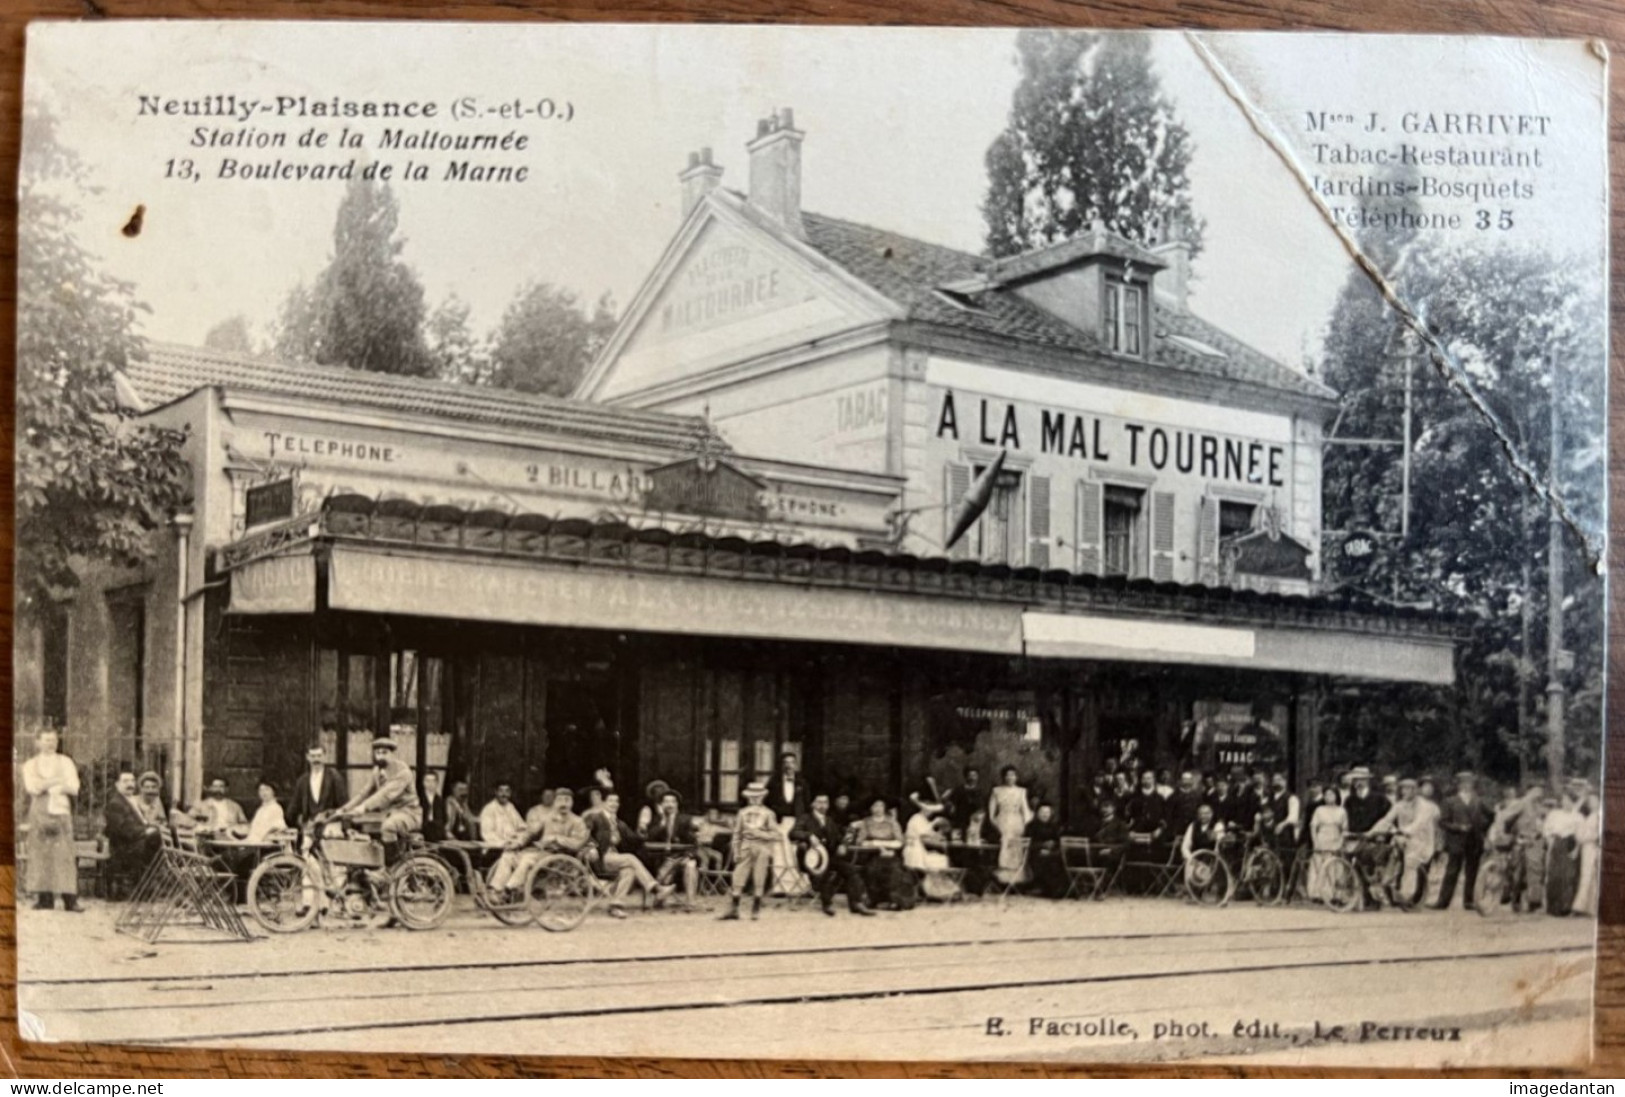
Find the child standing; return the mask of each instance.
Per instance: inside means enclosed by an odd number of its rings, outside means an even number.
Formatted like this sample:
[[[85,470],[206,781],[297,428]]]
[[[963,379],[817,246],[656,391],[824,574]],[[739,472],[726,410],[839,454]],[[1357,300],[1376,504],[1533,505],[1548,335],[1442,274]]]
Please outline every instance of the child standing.
[[[774,848],[780,839],[775,813],[763,804],[768,790],[764,782],[754,780],[742,791],[747,804],[737,813],[732,842],[732,850],[735,864],[730,894],[730,909],[721,916],[721,920],[738,920],[740,916],[740,900],[748,878],[753,887],[752,921],[759,917]]]

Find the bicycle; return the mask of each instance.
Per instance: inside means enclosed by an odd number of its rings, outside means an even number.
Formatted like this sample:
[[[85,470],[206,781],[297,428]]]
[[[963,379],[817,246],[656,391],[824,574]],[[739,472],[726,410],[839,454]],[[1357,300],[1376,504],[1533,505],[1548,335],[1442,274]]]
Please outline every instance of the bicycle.
[[[421,837],[413,835],[406,852],[394,866],[386,866],[384,845],[378,838],[382,815],[343,816],[330,812],[315,817],[305,830],[306,853],[302,856],[290,848],[263,860],[249,877],[246,902],[253,918],[270,933],[293,933],[309,928],[319,919],[339,919],[352,926],[383,927],[393,920],[414,931],[438,927],[450,913],[455,885],[448,866],[423,847]],[[328,835],[329,826],[337,826],[338,834]]]
[[[1484,917],[1496,916],[1508,911],[1520,914],[1524,908],[1528,879],[1525,851],[1538,839],[1520,836],[1514,838],[1510,848],[1497,848],[1487,852],[1481,863],[1473,891],[1473,902],[1479,914]]]
[[[484,874],[474,867],[469,851],[487,848],[478,843],[450,840],[432,844],[428,849],[446,863],[453,874],[461,874],[477,908],[510,927],[535,924],[551,932],[566,932],[578,927],[590,912],[599,890],[589,871],[579,858],[557,851],[542,852],[525,871],[519,886],[502,894],[489,887]]]

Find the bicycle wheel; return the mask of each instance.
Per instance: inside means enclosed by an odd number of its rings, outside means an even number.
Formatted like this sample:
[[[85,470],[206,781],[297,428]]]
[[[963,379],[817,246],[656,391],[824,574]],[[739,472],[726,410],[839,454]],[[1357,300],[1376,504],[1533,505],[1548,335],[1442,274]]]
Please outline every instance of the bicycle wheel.
[[[511,892],[511,897],[506,897],[493,893],[488,894],[483,908],[499,921],[510,926],[530,925],[535,919],[535,913],[523,885],[530,883],[531,878],[528,872],[525,877]],[[472,894],[474,888],[481,887],[480,883],[472,882],[470,888]]]
[[[1261,847],[1249,852],[1242,865],[1242,881],[1255,903],[1262,905],[1274,905],[1283,901],[1285,891],[1283,866],[1275,851]]]
[[[455,883],[451,873],[439,859],[430,854],[409,856],[391,873],[388,900],[396,919],[409,930],[427,930],[439,926],[449,915],[455,890]]]
[[[1409,906],[1407,897],[1403,895],[1403,874],[1404,861],[1402,848],[1394,843],[1389,843],[1384,852],[1378,855],[1372,867],[1372,884],[1388,906]]]
[[[527,877],[524,889],[532,915],[538,925],[551,932],[566,932],[577,928],[590,912],[596,892],[594,884],[585,866],[573,857],[554,855],[545,858],[534,867]]]
[[[1340,913],[1346,913],[1361,910],[1364,904],[1363,888],[1356,869],[1346,858],[1336,857],[1323,866],[1326,905],[1331,909]]]
[[[1185,867],[1185,884],[1187,892],[1193,900],[1202,905],[1217,906],[1227,904],[1234,890],[1234,881],[1229,869],[1217,852],[1210,850],[1200,850],[1192,854]]]
[[[247,903],[251,916],[268,932],[289,933],[306,929],[314,922],[318,914],[320,897],[314,885],[307,889],[304,880],[306,866],[300,857],[290,854],[277,854],[261,862],[252,873],[247,884]]]
[[[1437,904],[1443,889],[1443,882],[1448,862],[1448,855],[1442,851],[1438,851],[1429,862],[1426,869],[1426,886],[1423,903],[1430,908]]]
[[[1508,893],[1507,864],[1504,857],[1498,854],[1484,859],[1475,883],[1473,894],[1474,905],[1481,916],[1491,917],[1506,913],[1510,908],[1510,897]]]

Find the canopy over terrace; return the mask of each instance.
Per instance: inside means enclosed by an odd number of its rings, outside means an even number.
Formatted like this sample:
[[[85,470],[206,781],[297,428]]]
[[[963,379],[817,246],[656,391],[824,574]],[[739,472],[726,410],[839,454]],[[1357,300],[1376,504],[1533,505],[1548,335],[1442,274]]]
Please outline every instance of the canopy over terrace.
[[[1454,641],[1465,624],[1461,619],[1346,595],[1309,597],[1100,576],[713,534],[575,518],[559,519],[345,495],[328,499],[320,510],[220,549],[216,564],[231,576],[230,612],[241,614],[307,613],[330,610],[592,629],[893,646],[1044,659],[1074,659],[1253,669],[1444,685],[1454,683]]]

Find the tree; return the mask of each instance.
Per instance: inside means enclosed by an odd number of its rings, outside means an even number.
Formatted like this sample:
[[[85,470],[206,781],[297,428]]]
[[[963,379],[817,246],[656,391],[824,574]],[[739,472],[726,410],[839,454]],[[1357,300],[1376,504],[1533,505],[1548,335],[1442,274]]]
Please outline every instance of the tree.
[[[1163,94],[1150,60],[1150,37],[1142,32],[1098,33],[1037,29],[1020,31],[1016,45],[1020,76],[1005,128],[985,154],[989,183],[983,206],[987,251],[997,258],[1075,237],[1097,220],[1113,231],[1143,244],[1155,243],[1179,227],[1196,253],[1201,249],[1202,224],[1191,211],[1188,172],[1192,141]]]
[[[210,349],[252,356],[254,352],[253,342],[246,318],[241,314],[236,314],[216,324],[205,334],[204,346]]]
[[[454,294],[436,308],[426,323],[425,335],[428,352],[434,364],[434,375],[445,380],[469,383],[485,383],[489,380],[490,362],[488,352],[473,335],[469,326],[470,306]]]
[[[526,392],[562,395],[570,393],[614,329],[616,321],[612,302],[607,294],[600,298],[590,316],[577,302],[576,294],[545,282],[533,281],[524,286],[509,304],[492,339],[490,384]]]
[[[399,236],[399,205],[387,184],[357,179],[348,184],[335,219],[333,256],[312,286],[297,285],[283,302],[273,341],[277,356],[297,361],[413,376],[430,376],[436,368],[424,340],[425,301],[423,289],[414,271],[400,257],[406,241]]]
[[[77,586],[80,566],[87,561],[134,567],[151,559],[153,532],[188,496],[190,488],[181,433],[137,422],[115,396],[115,376],[145,354],[135,328],[141,309],[129,285],[106,274],[76,237],[78,199],[92,191],[79,159],[59,145],[52,117],[32,111],[26,121],[20,166],[18,240],[16,583],[19,613],[31,615]]]
[[[1426,305],[1428,329],[1447,355],[1420,354],[1413,363],[1413,491],[1409,540],[1400,540],[1400,450],[1334,446],[1326,450],[1324,503],[1328,530],[1371,529],[1385,535],[1366,578],[1336,577],[1377,595],[1467,615],[1474,623],[1459,658],[1461,685],[1453,698],[1436,691],[1355,691],[1338,711],[1339,735],[1347,742],[1349,729],[1383,724],[1407,727],[1413,748],[1441,763],[1465,761],[1507,774],[1528,769],[1543,747],[1541,683],[1551,671],[1545,655],[1549,477],[1579,529],[1563,538],[1567,593],[1563,645],[1574,654],[1572,669],[1555,668],[1569,694],[1571,723],[1600,731],[1604,628],[1601,580],[1589,560],[1586,539],[1601,542],[1604,414],[1601,302],[1578,264],[1530,250],[1442,248],[1413,240],[1389,269],[1401,300]],[[1393,337],[1399,321],[1363,272],[1354,274],[1339,301],[1326,337],[1326,380],[1343,394],[1340,436],[1399,438],[1404,364]],[[1600,736],[1576,737],[1567,756],[1575,769],[1596,771]],[[1555,456],[1549,439],[1554,400],[1561,428]]]

